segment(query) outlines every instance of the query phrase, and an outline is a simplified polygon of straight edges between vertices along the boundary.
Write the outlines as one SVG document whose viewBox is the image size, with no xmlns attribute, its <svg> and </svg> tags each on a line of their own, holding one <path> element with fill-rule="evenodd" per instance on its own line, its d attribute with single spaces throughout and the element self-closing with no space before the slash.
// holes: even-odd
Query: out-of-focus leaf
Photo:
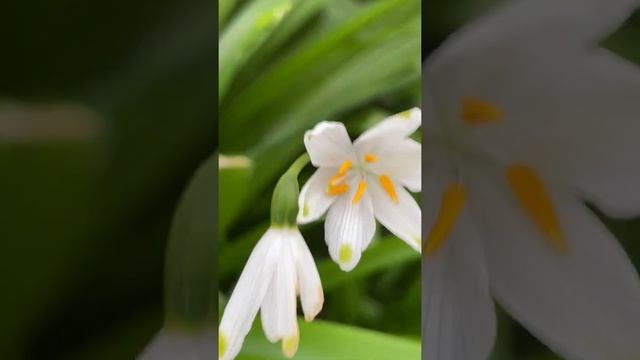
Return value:
<svg viewBox="0 0 640 360">
<path fill-rule="evenodd" d="M 227 17 L 229 14 L 233 9 L 237 3 L 237 0 L 220 0 L 218 3 L 218 26 L 219 30 L 223 28 L 225 24 Z"/>
<path fill-rule="evenodd" d="M 342 271 L 331 259 L 327 259 L 318 264 L 318 267 L 325 291 L 329 291 L 334 288 L 357 279 L 363 278 L 390 267 L 420 260 L 420 254 L 411 248 L 402 241 L 394 237 L 388 237 L 383 239 L 373 242 L 368 249 L 364 252 L 359 264 L 356 268 L 349 272 Z"/>
<path fill-rule="evenodd" d="M 201 325 L 216 318 L 217 282 L 213 275 L 217 268 L 215 219 L 216 213 L 216 201 L 217 159 L 215 154 L 207 159 L 197 171 L 182 197 L 181 201 L 174 216 L 169 238 L 165 263 L 165 308 L 168 320 L 195 325 Z"/>
<path fill-rule="evenodd" d="M 370 330 L 318 320 L 309 323 L 299 320 L 300 334 L 300 345 L 295 360 L 342 359 L 352 359 L 387 360 L 391 359 L 404 360 L 410 360 L 421 359 L 421 342 L 392 335 L 376 332 Z M 260 326 L 255 322 L 252 330 L 246 340 L 238 360 L 267 360 L 284 359 L 280 349 L 280 344 L 272 344 L 267 341 Z"/>
<path fill-rule="evenodd" d="M 218 202 L 219 206 L 218 210 L 219 242 L 226 238 L 226 232 L 231 222 L 235 219 L 247 196 L 249 187 L 249 182 L 252 176 L 252 162 L 249 158 L 241 156 L 230 156 L 220 155 L 218 174 L 219 175 L 218 194 Z"/>
<path fill-rule="evenodd" d="M 251 55 L 269 36 L 295 4 L 295 0 L 256 0 L 249 3 L 225 30 L 221 37 L 219 45 L 219 60 L 218 77 L 219 100 L 224 98 L 228 86 L 237 71 Z"/>
</svg>

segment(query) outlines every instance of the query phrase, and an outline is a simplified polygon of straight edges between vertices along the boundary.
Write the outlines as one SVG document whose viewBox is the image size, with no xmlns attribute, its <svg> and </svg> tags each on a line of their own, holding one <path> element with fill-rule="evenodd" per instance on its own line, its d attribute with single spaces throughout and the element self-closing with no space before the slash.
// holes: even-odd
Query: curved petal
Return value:
<svg viewBox="0 0 640 360">
<path fill-rule="evenodd" d="M 301 189 L 298 201 L 299 210 L 297 218 L 297 222 L 301 224 L 305 224 L 316 220 L 320 218 L 334 201 L 335 197 L 327 195 L 326 191 L 329 180 L 338 172 L 338 168 L 330 167 L 321 167 L 312 175 Z"/>
<path fill-rule="evenodd" d="M 378 180 L 371 176 L 368 182 L 374 210 L 375 217 L 383 226 L 414 249 L 419 252 L 421 251 L 421 213 L 420 208 L 414 198 L 401 186 L 393 184 L 398 202 L 394 202 L 381 186 Z"/>
<path fill-rule="evenodd" d="M 338 264 L 343 271 L 350 271 L 356 266 L 360 259 L 362 251 L 366 249 L 373 237 L 376 225 L 370 195 L 366 192 L 357 204 L 352 204 L 352 200 L 355 193 L 356 186 L 352 186 L 350 191 L 341 196 L 335 202 L 329 209 L 325 222 L 325 240 L 328 246 L 331 258 Z"/>
<path fill-rule="evenodd" d="M 565 56 L 561 53 L 557 53 L 552 63 L 530 65 L 527 73 L 513 79 L 512 83 L 494 98 L 504 105 L 505 119 L 500 124 L 490 125 L 469 129 L 468 140 L 473 152 L 486 154 L 504 163 L 523 162 L 535 167 L 548 176 L 556 178 L 578 190 L 578 195 L 592 201 L 610 215 L 617 217 L 632 217 L 640 214 L 640 192 L 636 189 L 640 181 L 640 166 L 636 156 L 640 151 L 640 144 L 636 136 L 640 131 L 640 118 L 637 114 L 637 104 L 640 97 L 640 67 L 621 59 L 605 50 L 599 50 L 583 56 Z"/>
<path fill-rule="evenodd" d="M 283 351 L 288 342 L 294 341 L 297 350 L 298 334 L 298 329 L 296 315 L 296 288 L 297 276 L 293 248 L 295 240 L 290 230 L 281 230 L 282 235 L 280 239 L 282 243 L 280 255 L 275 268 L 269 289 L 264 298 L 261 308 L 261 318 L 262 324 L 266 337 L 272 342 L 283 340 Z M 284 352 L 290 354 L 291 350 Z"/>
<path fill-rule="evenodd" d="M 348 160 L 353 161 L 355 160 L 353 148 L 352 144 L 346 129 L 342 123 L 338 122 L 321 121 L 313 129 L 306 132 L 304 136 L 304 143 L 313 165 L 317 167 L 340 167 L 342 163 Z"/>
<path fill-rule="evenodd" d="M 355 140 L 354 146 L 361 149 L 364 154 L 371 146 L 375 147 L 377 142 L 383 142 L 390 139 L 407 137 L 416 131 L 421 126 L 421 110 L 416 107 L 408 110 L 391 116 L 382 121 L 366 131 Z"/>
<path fill-rule="evenodd" d="M 420 192 L 422 179 L 421 175 L 422 171 L 421 164 L 421 144 L 414 140 L 409 138 L 398 139 L 400 140 L 388 139 L 379 139 L 382 140 L 369 143 L 369 148 L 366 152 L 356 146 L 356 151 L 361 159 L 367 154 L 371 154 L 376 156 L 376 161 L 367 164 L 368 169 L 377 174 L 390 176 L 394 180 L 405 186 L 413 192 Z"/>
<path fill-rule="evenodd" d="M 431 360 L 454 360 L 487 359 L 491 352 L 496 331 L 496 322 L 493 302 L 490 298 L 487 272 L 483 250 L 483 245 L 468 217 L 468 210 L 463 212 L 447 242 L 440 251 L 431 257 L 427 257 L 422 261 L 423 291 L 422 320 L 423 358 Z"/>
<path fill-rule="evenodd" d="M 321 311 L 324 300 L 323 290 L 319 274 L 314 260 L 305 241 L 300 233 L 297 231 L 293 238 L 293 247 L 295 252 L 297 276 L 301 302 L 306 321 L 310 321 L 314 319 L 317 314 Z"/>
<path fill-rule="evenodd" d="M 526 215 L 522 207 L 509 192 L 504 179 L 496 174 L 473 172 L 471 199 L 475 216 L 482 220 L 484 236 L 487 244 L 486 254 L 493 295 L 507 311 L 526 326 L 531 332 L 559 354 L 568 359 L 634 359 L 640 355 L 640 281 L 636 271 L 615 239 L 590 211 L 579 201 L 558 188 L 549 189 L 567 244 L 567 252 L 559 252 L 551 246 Z"/>
<path fill-rule="evenodd" d="M 233 359 L 239 352 L 245 337 L 249 331 L 262 302 L 271 284 L 272 275 L 280 258 L 281 244 L 280 230 L 270 228 L 257 243 L 250 256 L 243 270 L 223 313 L 219 329 L 219 343 L 224 344 L 219 351 L 223 351 L 219 355 L 222 360 Z"/>
<path fill-rule="evenodd" d="M 460 29 L 429 59 L 428 64 L 439 72 L 451 69 L 450 65 L 466 62 L 480 68 L 491 59 L 498 60 L 502 57 L 510 57 L 517 48 L 529 48 L 533 52 L 550 54 L 551 48 L 585 48 L 594 46 L 621 25 L 640 4 L 639 0 L 564 0 L 560 2 L 552 0 L 514 0 L 505 2 Z M 475 67 L 471 66 L 467 69 L 460 67 L 462 78 Z"/>
</svg>

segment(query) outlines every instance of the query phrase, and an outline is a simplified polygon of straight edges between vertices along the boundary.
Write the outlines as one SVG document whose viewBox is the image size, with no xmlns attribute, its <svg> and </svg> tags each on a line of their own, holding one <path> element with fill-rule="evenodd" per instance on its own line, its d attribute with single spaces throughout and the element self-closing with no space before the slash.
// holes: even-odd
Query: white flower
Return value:
<svg viewBox="0 0 640 360">
<path fill-rule="evenodd" d="M 278 227 L 272 226 L 260 239 L 249 258 L 225 309 L 219 328 L 219 358 L 223 360 L 233 359 L 237 355 L 259 309 L 261 313 L 262 327 L 267 337 L 271 342 L 282 341 L 282 350 L 286 357 L 291 357 L 297 352 L 299 337 L 296 313 L 296 297 L 299 293 L 306 321 L 311 321 L 321 309 L 323 304 L 323 293 L 319 275 L 313 258 L 302 236 L 297 228 Z"/>
<path fill-rule="evenodd" d="M 421 245 L 421 216 L 418 204 L 404 187 L 415 192 L 421 191 L 421 144 L 407 137 L 421 125 L 421 109 L 415 108 L 386 119 L 364 133 L 352 144 L 343 123 L 334 122 L 321 122 L 305 133 L 304 142 L 312 163 L 318 169 L 300 191 L 298 223 L 306 223 L 319 219 L 326 211 L 325 236 L 331 257 L 343 270 L 348 271 L 354 268 L 375 234 L 375 218 L 390 231 L 419 252 Z"/>
<path fill-rule="evenodd" d="M 156 335 L 152 341 L 138 358 L 138 360 L 174 360 L 178 359 L 185 360 L 206 360 L 215 358 L 215 330 L 191 332 L 181 329 L 164 328 Z"/>
<path fill-rule="evenodd" d="M 567 359 L 640 359 L 640 283 L 637 273 L 616 240 L 582 201 L 590 201 L 611 216 L 626 217 L 640 213 L 640 153 L 638 104 L 640 100 L 640 68 L 596 45 L 621 23 L 638 1 L 570 0 L 516 0 L 452 36 L 427 61 L 424 69 L 423 104 L 425 111 L 425 224 L 430 230 L 424 252 L 423 321 L 424 357 L 431 360 L 472 360 L 489 358 L 495 334 L 494 297 L 504 308 L 550 348 Z"/>
</svg>

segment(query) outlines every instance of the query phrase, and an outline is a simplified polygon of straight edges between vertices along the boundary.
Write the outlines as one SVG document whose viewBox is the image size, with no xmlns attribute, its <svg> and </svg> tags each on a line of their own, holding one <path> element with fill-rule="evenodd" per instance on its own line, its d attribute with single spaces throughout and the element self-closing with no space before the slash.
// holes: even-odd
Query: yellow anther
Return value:
<svg viewBox="0 0 640 360">
<path fill-rule="evenodd" d="M 335 196 L 340 195 L 348 191 L 350 187 L 346 184 L 342 183 L 343 184 L 334 185 L 336 186 L 329 185 L 327 189 L 327 194 L 331 196 Z"/>
<path fill-rule="evenodd" d="M 352 250 L 350 246 L 346 244 L 341 245 L 341 246 L 339 250 L 339 254 L 338 255 L 340 263 L 347 263 L 351 260 L 352 256 Z"/>
<path fill-rule="evenodd" d="M 373 163 L 378 161 L 378 157 L 372 154 L 368 153 L 367 152 L 364 156 L 364 161 L 368 163 Z"/>
<path fill-rule="evenodd" d="M 524 165 L 513 165 L 508 167 L 505 172 L 505 176 L 512 191 L 517 198 L 527 214 L 539 229 L 545 236 L 551 246 L 559 252 L 565 252 L 567 249 L 567 244 L 564 236 L 557 216 L 554 210 L 553 204 L 548 194 L 542 181 L 534 170 Z"/>
<path fill-rule="evenodd" d="M 433 256 L 442 247 L 448 238 L 459 215 L 466 201 L 466 193 L 464 189 L 461 185 L 455 184 L 447 187 L 444 191 L 442 197 L 440 209 L 434 224 L 431 229 L 427 238 L 426 248 L 424 254 L 427 256 Z"/>
<path fill-rule="evenodd" d="M 398 203 L 399 202 L 397 194 L 394 187 L 393 183 L 389 177 L 385 175 L 380 175 L 379 178 L 380 183 L 382 187 L 390 198 L 394 203 Z"/>
<path fill-rule="evenodd" d="M 283 339 L 282 344 L 282 351 L 284 355 L 288 358 L 292 358 L 296 353 L 298 348 L 299 339 L 298 335 L 295 335 L 290 337 Z"/>
<path fill-rule="evenodd" d="M 219 340 L 218 347 L 219 353 L 218 357 L 221 358 L 225 353 L 227 349 L 227 342 L 226 338 L 224 334 L 220 333 L 219 336 Z"/>
<path fill-rule="evenodd" d="M 346 174 L 342 174 L 338 173 L 333 176 L 330 179 L 328 183 L 330 187 L 332 186 L 336 186 L 343 182 L 346 176 Z"/>
<path fill-rule="evenodd" d="M 359 183 L 356 193 L 353 198 L 352 200 L 352 204 L 354 204 L 354 205 L 358 203 L 365 192 L 367 185 L 365 181 L 363 180 L 362 179 Z"/>
<path fill-rule="evenodd" d="M 352 167 L 352 162 L 349 160 L 347 160 L 343 162 L 339 169 L 338 174 L 341 175 L 345 175 Z"/>
<path fill-rule="evenodd" d="M 500 108 L 490 103 L 480 99 L 471 97 L 462 98 L 462 105 L 461 118 L 467 123 L 473 125 L 479 125 L 499 121 L 503 118 L 503 113 Z"/>
</svg>

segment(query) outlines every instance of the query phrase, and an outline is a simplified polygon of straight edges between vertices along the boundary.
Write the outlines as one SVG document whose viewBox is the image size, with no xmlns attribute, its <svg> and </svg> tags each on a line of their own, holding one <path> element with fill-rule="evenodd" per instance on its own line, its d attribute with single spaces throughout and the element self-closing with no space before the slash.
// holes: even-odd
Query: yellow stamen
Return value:
<svg viewBox="0 0 640 360">
<path fill-rule="evenodd" d="M 447 186 L 443 193 L 440 209 L 435 222 L 428 235 L 425 256 L 432 256 L 441 248 L 448 238 L 459 215 L 466 201 L 466 193 L 464 189 L 461 185 L 456 184 Z"/>
<path fill-rule="evenodd" d="M 327 189 L 327 194 L 331 196 L 335 196 L 340 195 L 348 191 L 350 187 L 346 184 L 342 183 L 343 184 L 335 185 L 336 186 L 329 185 Z"/>
<path fill-rule="evenodd" d="M 330 178 L 329 182 L 329 186 L 336 186 L 340 184 L 344 179 L 346 175 L 338 173 L 336 174 Z"/>
<path fill-rule="evenodd" d="M 375 155 L 368 153 L 367 152 L 364 156 L 364 161 L 368 163 L 373 163 L 378 161 L 378 157 Z"/>
<path fill-rule="evenodd" d="M 384 175 L 380 175 L 379 178 L 380 183 L 382 187 L 393 202 L 397 204 L 399 202 L 398 197 L 393 184 L 391 180 L 388 176 Z"/>
<path fill-rule="evenodd" d="M 499 121 L 503 118 L 503 111 L 498 107 L 481 99 L 470 97 L 462 98 L 462 105 L 461 118 L 467 123 L 473 125 L 479 125 Z"/>
<path fill-rule="evenodd" d="M 514 165 L 507 168 L 505 173 L 506 178 L 511 189 L 528 215 L 534 222 L 539 229 L 546 237 L 550 245 L 559 252 L 565 252 L 568 248 L 557 216 L 554 210 L 553 204 L 547 192 L 543 183 L 534 170 L 524 165 Z"/>
<path fill-rule="evenodd" d="M 349 169 L 350 170 L 352 167 L 352 162 L 349 160 L 345 160 L 347 161 L 344 161 L 339 169 L 338 174 L 341 175 L 345 175 Z"/>
<path fill-rule="evenodd" d="M 292 358 L 295 354 L 297 352 L 299 340 L 298 334 L 290 337 L 283 339 L 282 344 L 282 351 L 284 355 L 288 358 Z"/>
<path fill-rule="evenodd" d="M 342 244 L 340 248 L 338 256 L 341 263 L 347 263 L 351 260 L 352 256 L 352 250 L 350 246 L 346 244 Z"/>
<path fill-rule="evenodd" d="M 226 338 L 224 334 L 220 333 L 219 336 L 219 340 L 218 347 L 219 353 L 218 357 L 221 358 L 225 353 L 227 349 L 227 342 Z"/>
<path fill-rule="evenodd" d="M 352 200 L 352 204 L 356 204 L 359 202 L 365 191 L 367 186 L 365 181 L 363 180 L 362 179 L 359 183 L 356 193 L 353 198 Z"/>
</svg>

